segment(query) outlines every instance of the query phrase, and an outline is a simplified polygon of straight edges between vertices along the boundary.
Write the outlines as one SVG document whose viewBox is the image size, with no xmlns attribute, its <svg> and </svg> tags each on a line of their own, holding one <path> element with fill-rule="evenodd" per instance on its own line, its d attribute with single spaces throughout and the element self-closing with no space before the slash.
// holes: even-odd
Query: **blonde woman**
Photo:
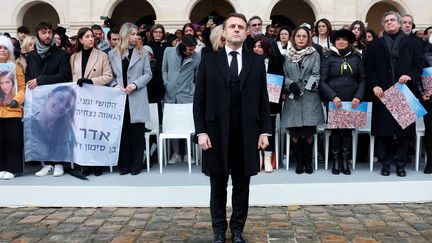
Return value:
<svg viewBox="0 0 432 243">
<path fill-rule="evenodd" d="M 18 93 L 16 94 L 5 104 L 0 105 L 0 180 L 2 179 L 9 180 L 14 178 L 16 174 L 23 172 L 23 158 L 22 154 L 23 146 L 23 128 L 22 121 L 23 111 L 21 107 L 24 101 L 25 93 L 25 80 L 23 72 L 20 66 L 16 64 L 16 78 L 18 89 Z M 0 35 L 0 63 L 13 63 L 14 59 L 12 42 L 6 36 Z M 3 90 L 3 77 L 0 81 Z"/>
<path fill-rule="evenodd" d="M 27 60 L 26 62 L 27 54 L 34 49 L 34 46 L 36 42 L 36 37 L 32 35 L 28 35 L 23 41 L 21 47 L 21 52 L 20 57 L 16 59 L 16 63 L 19 64 L 23 71 L 25 71 L 27 66 Z"/>
<path fill-rule="evenodd" d="M 119 159 L 118 164 L 120 175 L 128 174 L 135 175 L 139 174 L 143 168 L 143 164 L 145 143 L 144 137 L 145 129 L 145 122 L 150 120 L 149 105 L 146 86 L 152 77 L 152 74 L 147 54 L 137 40 L 138 28 L 135 24 L 126 23 L 122 25 L 119 33 L 120 37 L 120 41 L 114 49 L 110 51 L 108 56 L 111 63 L 113 74 L 112 86 L 124 91 L 127 96 L 122 130 Z"/>
</svg>

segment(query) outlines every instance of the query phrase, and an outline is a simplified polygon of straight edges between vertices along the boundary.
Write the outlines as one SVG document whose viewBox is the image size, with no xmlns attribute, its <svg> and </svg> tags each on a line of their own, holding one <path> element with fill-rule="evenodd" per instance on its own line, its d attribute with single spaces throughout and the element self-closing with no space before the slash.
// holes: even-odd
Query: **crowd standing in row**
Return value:
<svg viewBox="0 0 432 243">
<path fill-rule="evenodd" d="M 405 167 L 408 161 L 410 139 L 415 135 L 415 123 L 403 130 L 379 99 L 387 89 L 396 83 L 406 84 L 421 101 L 429 113 L 424 117 L 427 163 L 423 173 L 432 174 L 432 107 L 429 94 L 425 93 L 421 80 L 422 68 L 432 66 L 432 26 L 423 32 L 411 33 L 414 25 L 412 16 L 389 11 L 382 16 L 382 31 L 377 34 L 372 30 L 366 30 L 364 22 L 358 21 L 334 31 L 328 19 L 317 20 L 314 30 L 307 22 L 292 30 L 286 26 L 267 26 L 266 33 L 262 34 L 262 19 L 255 15 L 247 21 L 242 14 L 231 14 L 221 26 L 211 17 L 205 27 L 187 24 L 173 34 L 166 33 L 163 25 L 156 24 L 150 27 L 124 23 L 120 29 L 110 28 L 106 41 L 101 25 L 81 28 L 75 37 L 67 38 L 65 29 L 59 26 L 55 31 L 50 23 L 42 21 L 35 28 L 36 36 L 29 35 L 29 29 L 23 26 L 18 29 L 18 39 L 5 35 L 0 36 L 0 63 L 16 63 L 17 93 L 0 107 L 0 179 L 11 179 L 22 172 L 23 127 L 22 122 L 25 87 L 31 90 L 39 86 L 67 82 L 108 86 L 121 90 L 127 95 L 122 131 L 118 166 L 120 174 L 138 175 L 144 167 L 144 144 L 145 122 L 150 122 L 149 103 L 157 103 L 162 121 L 162 104 L 167 103 L 193 103 L 199 145 L 203 148 L 203 172 L 210 175 L 212 192 L 212 216 L 216 242 L 225 242 L 224 233 L 227 227 L 225 220 L 223 207 L 226 203 L 226 185 L 230 171 L 235 181 L 236 195 L 233 199 L 238 207 L 233 212 L 231 228 L 235 242 L 243 242 L 241 235 L 247 215 L 247 202 L 250 177 L 263 169 L 267 172 L 273 171 L 272 157 L 275 147 L 276 116 L 281 115 L 281 128 L 287 128 L 293 145 L 293 154 L 296 160 L 296 173 L 312 173 L 312 149 L 318 125 L 325 123 L 322 105 L 332 101 L 338 109 L 343 101 L 350 101 L 354 109 L 363 101 L 372 101 L 372 135 L 376 136 L 378 161 L 383 164 L 381 175 L 389 176 L 391 163 L 395 163 L 397 176 L 406 176 Z M 332 129 L 331 151 L 333 156 L 332 174 L 351 174 L 349 160 L 351 145 L 351 129 Z M 51 153 L 70 149 L 67 144 L 56 142 L 60 137 L 51 132 L 49 114 L 37 114 L 34 118 L 46 144 L 57 144 L 52 147 L 43 147 L 42 140 L 40 151 Z M 266 73 L 284 76 L 283 89 L 279 102 L 269 104 L 264 80 Z M 35 176 L 55 175 L 60 176 L 64 173 L 62 161 L 43 161 L 43 167 Z M 168 163 L 174 164 L 187 159 L 184 155 L 184 145 L 179 141 L 171 141 L 173 153 Z M 67 100 L 57 100 L 51 104 L 68 112 L 74 109 L 70 104 L 76 101 L 74 96 Z M 103 175 L 103 167 L 82 167 L 83 174 Z M 6 74 L 0 74 L 0 86 L 4 95 L 8 83 Z M 245 162 L 236 165 L 237 160 Z"/>
</svg>

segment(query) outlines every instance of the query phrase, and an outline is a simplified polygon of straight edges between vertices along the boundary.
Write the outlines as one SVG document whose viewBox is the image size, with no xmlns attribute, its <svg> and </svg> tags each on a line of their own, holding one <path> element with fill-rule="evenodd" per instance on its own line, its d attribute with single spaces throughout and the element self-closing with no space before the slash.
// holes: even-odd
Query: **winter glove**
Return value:
<svg viewBox="0 0 432 243">
<path fill-rule="evenodd" d="M 85 78 L 81 78 L 77 80 L 77 84 L 81 87 L 82 87 L 83 83 L 92 84 L 93 84 L 93 81 L 90 79 Z"/>
<path fill-rule="evenodd" d="M 19 106 L 18 102 L 17 101 L 13 99 L 8 105 L 10 108 L 18 108 Z"/>
<path fill-rule="evenodd" d="M 297 83 L 293 83 L 295 82 L 291 83 L 289 87 L 289 91 L 295 96 L 300 96 L 301 92 L 300 88 L 298 87 Z"/>
</svg>

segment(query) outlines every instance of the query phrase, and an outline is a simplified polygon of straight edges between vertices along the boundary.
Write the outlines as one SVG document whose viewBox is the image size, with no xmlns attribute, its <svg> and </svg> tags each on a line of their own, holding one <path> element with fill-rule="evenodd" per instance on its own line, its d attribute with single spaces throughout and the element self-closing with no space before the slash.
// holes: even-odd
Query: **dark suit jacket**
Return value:
<svg viewBox="0 0 432 243">
<path fill-rule="evenodd" d="M 419 95 L 418 84 L 422 72 L 423 56 L 421 52 L 421 46 L 417 41 L 413 41 L 411 37 L 405 35 L 400 42 L 399 47 L 399 57 L 394 68 L 396 80 L 392 80 L 391 66 L 390 61 L 390 54 L 386 46 L 384 38 L 379 39 L 373 42 L 368 48 L 368 52 L 366 56 L 366 67 L 369 92 L 373 92 L 372 90 L 375 86 L 379 86 L 384 91 L 394 85 L 402 75 L 406 75 L 410 76 L 412 80 L 406 83 L 413 93 Z M 372 125 L 371 134 L 377 136 L 391 136 L 395 134 L 399 136 L 410 136 L 415 134 L 415 123 L 409 126 L 403 130 L 380 100 L 374 96 L 373 100 L 372 119 Z"/>
<path fill-rule="evenodd" d="M 203 162 L 202 169 L 203 173 L 208 174 L 229 173 L 228 160 L 228 146 L 237 146 L 234 144 L 228 144 L 229 135 L 230 113 L 230 87 L 228 75 L 229 70 L 225 47 L 217 52 L 213 52 L 203 55 L 199 68 L 195 91 L 194 102 L 194 118 L 196 134 L 207 133 L 213 147 L 203 152 Z M 256 174 L 259 170 L 259 163 L 257 146 L 259 135 L 263 133 L 271 134 L 271 128 L 268 96 L 266 86 L 266 73 L 264 63 L 262 57 L 247 51 L 243 48 L 242 57 L 242 69 L 240 75 L 242 129 L 244 152 L 244 161 L 235 161 L 231 163 L 244 163 L 245 175 L 251 176 Z"/>
</svg>

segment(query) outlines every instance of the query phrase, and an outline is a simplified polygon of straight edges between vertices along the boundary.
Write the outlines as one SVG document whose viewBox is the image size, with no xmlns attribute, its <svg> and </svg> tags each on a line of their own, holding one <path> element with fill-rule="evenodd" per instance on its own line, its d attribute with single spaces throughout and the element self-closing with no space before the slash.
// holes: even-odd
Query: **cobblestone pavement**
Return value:
<svg viewBox="0 0 432 243">
<path fill-rule="evenodd" d="M 0 242 L 117 242 L 121 243 L 136 242 L 209 242 L 212 236 L 209 209 L 205 208 L 35 208 L 0 208 Z M 246 238 L 250 242 L 349 242 L 361 243 L 382 242 L 432 242 L 432 203 L 415 203 L 411 204 L 353 205 L 267 207 L 251 207 L 245 231 Z M 231 236 L 228 231 L 227 237 Z"/>
</svg>

